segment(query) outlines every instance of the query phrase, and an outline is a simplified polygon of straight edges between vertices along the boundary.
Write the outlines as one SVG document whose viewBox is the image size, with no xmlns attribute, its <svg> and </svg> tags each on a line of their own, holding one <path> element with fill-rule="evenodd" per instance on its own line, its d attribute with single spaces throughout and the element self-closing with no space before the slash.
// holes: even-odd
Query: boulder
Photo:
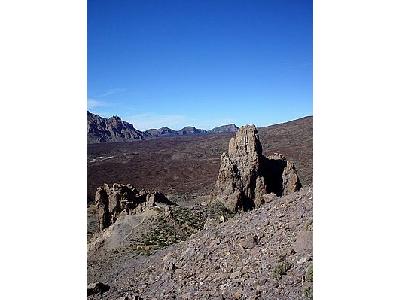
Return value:
<svg viewBox="0 0 400 300">
<path fill-rule="evenodd" d="M 110 289 L 109 285 L 105 284 L 101 282 L 96 282 L 88 285 L 87 290 L 87 296 L 94 295 L 92 294 L 97 294 L 101 293 L 102 294 Z"/>
</svg>

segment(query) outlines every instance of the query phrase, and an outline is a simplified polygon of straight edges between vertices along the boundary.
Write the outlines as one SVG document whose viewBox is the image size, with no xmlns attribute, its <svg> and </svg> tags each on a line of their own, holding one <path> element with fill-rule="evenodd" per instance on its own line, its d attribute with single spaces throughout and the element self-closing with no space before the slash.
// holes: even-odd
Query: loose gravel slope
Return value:
<svg viewBox="0 0 400 300">
<path fill-rule="evenodd" d="M 306 186 L 299 191 L 281 198 L 275 198 L 260 208 L 249 212 L 238 214 L 225 222 L 194 234 L 189 240 L 172 245 L 149 256 L 141 255 L 134 257 L 128 253 L 109 258 L 107 271 L 99 272 L 95 262 L 89 263 L 88 282 L 100 281 L 110 285 L 110 290 L 105 293 L 91 296 L 87 299 L 143 299 L 307 299 L 312 297 L 312 263 L 313 259 L 312 248 L 312 187 Z"/>
</svg>

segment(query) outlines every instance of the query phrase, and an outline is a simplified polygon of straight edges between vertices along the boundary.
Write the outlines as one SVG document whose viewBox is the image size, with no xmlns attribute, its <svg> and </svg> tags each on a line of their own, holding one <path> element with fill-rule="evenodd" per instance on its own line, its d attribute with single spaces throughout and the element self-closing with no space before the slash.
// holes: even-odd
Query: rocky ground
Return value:
<svg viewBox="0 0 400 300">
<path fill-rule="evenodd" d="M 102 282 L 110 288 L 106 291 L 92 295 L 87 299 L 305 299 L 312 298 L 312 265 L 313 261 L 312 246 L 312 203 L 313 199 L 312 187 L 306 185 L 300 191 L 280 198 L 275 196 L 270 202 L 254 210 L 237 214 L 221 223 L 217 222 L 210 222 L 204 230 L 189 232 L 187 241 L 175 241 L 171 245 L 163 244 L 153 253 L 149 247 L 144 253 L 129 251 L 126 245 L 121 248 L 115 247 L 101 253 L 97 251 L 96 255 L 88 254 L 88 283 Z M 150 233 L 149 238 L 152 245 L 157 244 Z M 192 220 L 191 216 L 185 216 L 184 220 Z M 205 218 L 200 218 L 199 227 Z M 164 224 L 158 228 L 169 228 Z M 156 237 L 162 236 L 157 232 Z"/>
<path fill-rule="evenodd" d="M 229 142 L 230 135 L 212 135 L 178 139 L 163 138 L 135 143 L 95 145 L 88 154 L 89 185 L 103 178 L 96 191 L 95 202 L 88 205 L 88 298 L 93 299 L 307 299 L 312 297 L 312 117 L 256 130 L 254 126 L 241 127 Z M 130 178 L 142 178 L 138 181 L 148 190 L 140 190 L 124 182 Z M 153 187 L 167 190 L 167 198 Z M 107 181 L 116 182 L 123 177 L 122 183 L 107 185 Z M 141 167 L 134 169 L 127 170 L 134 164 Z M 143 161 L 149 163 L 146 173 Z M 282 152 L 292 160 L 286 160 Z M 227 154 L 214 157 L 223 152 Z"/>
</svg>

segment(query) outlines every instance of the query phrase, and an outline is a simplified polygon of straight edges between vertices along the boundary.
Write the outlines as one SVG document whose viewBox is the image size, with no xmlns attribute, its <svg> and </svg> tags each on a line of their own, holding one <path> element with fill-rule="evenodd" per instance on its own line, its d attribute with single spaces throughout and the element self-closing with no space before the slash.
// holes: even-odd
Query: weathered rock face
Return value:
<svg viewBox="0 0 400 300">
<path fill-rule="evenodd" d="M 221 157 L 221 165 L 216 186 L 214 192 L 218 200 L 222 202 L 229 209 L 233 211 L 240 209 L 243 210 L 248 210 L 254 207 L 256 203 L 261 202 L 262 195 L 266 193 L 264 179 L 261 174 L 262 148 L 260 144 L 255 126 L 246 126 L 239 129 L 235 137 L 230 140 L 228 154 L 223 153 Z"/>
<path fill-rule="evenodd" d="M 139 212 L 142 212 L 146 209 L 159 205 L 173 205 L 173 203 L 166 198 L 161 192 L 152 192 L 141 190 L 140 191 L 130 185 L 114 184 L 110 187 L 105 183 L 102 187 L 97 188 L 95 200 L 98 213 L 99 226 L 101 230 L 105 229 L 115 222 L 122 211 L 124 211 L 128 214 L 135 214 Z"/>
<path fill-rule="evenodd" d="M 248 210 L 261 205 L 265 202 L 266 194 L 271 193 L 281 196 L 298 190 L 301 186 L 293 163 L 286 160 L 284 156 L 277 154 L 267 157 L 262 156 L 262 147 L 259 139 L 257 130 L 254 125 L 247 125 L 239 129 L 235 137 L 230 140 L 228 154 L 223 153 L 221 157 L 221 166 L 213 195 L 216 200 L 222 202 L 230 211 L 244 210 Z"/>
</svg>

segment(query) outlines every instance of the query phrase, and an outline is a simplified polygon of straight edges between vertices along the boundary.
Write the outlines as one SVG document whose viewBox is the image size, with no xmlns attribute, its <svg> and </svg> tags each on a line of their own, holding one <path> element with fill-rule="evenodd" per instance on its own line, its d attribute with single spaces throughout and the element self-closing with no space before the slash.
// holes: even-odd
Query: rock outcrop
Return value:
<svg viewBox="0 0 400 300">
<path fill-rule="evenodd" d="M 253 126 L 247 126 L 239 129 L 235 137 L 230 140 L 228 154 L 223 153 L 221 157 L 221 164 L 217 182 L 214 192 L 218 200 L 222 202 L 227 208 L 233 211 L 240 209 L 247 210 L 254 208 L 256 203 L 261 202 L 262 195 L 266 193 L 266 189 L 264 179 L 261 173 L 262 155 L 262 148 L 257 135 L 257 129 Z"/>
<path fill-rule="evenodd" d="M 128 214 L 135 214 L 156 206 L 161 206 L 172 205 L 174 204 L 165 197 L 165 195 L 160 192 L 151 192 L 143 190 L 138 190 L 130 185 L 114 184 L 110 187 L 106 184 L 105 184 L 97 189 L 95 199 L 98 215 L 99 227 L 102 230 L 108 227 L 115 222 L 122 211 L 124 211 Z"/>
<path fill-rule="evenodd" d="M 223 153 L 221 157 L 221 164 L 217 181 L 213 193 L 213 198 L 217 201 L 221 201 L 230 211 L 245 210 L 249 210 L 259 206 L 266 202 L 269 197 L 267 194 L 272 193 L 278 196 L 286 195 L 300 189 L 301 185 L 295 168 L 293 163 L 287 160 L 283 155 L 277 154 L 267 157 L 263 156 L 262 151 L 262 147 L 258 135 L 258 131 L 254 125 L 247 125 L 239 129 L 235 136 L 230 140 L 228 153 Z"/>
</svg>

